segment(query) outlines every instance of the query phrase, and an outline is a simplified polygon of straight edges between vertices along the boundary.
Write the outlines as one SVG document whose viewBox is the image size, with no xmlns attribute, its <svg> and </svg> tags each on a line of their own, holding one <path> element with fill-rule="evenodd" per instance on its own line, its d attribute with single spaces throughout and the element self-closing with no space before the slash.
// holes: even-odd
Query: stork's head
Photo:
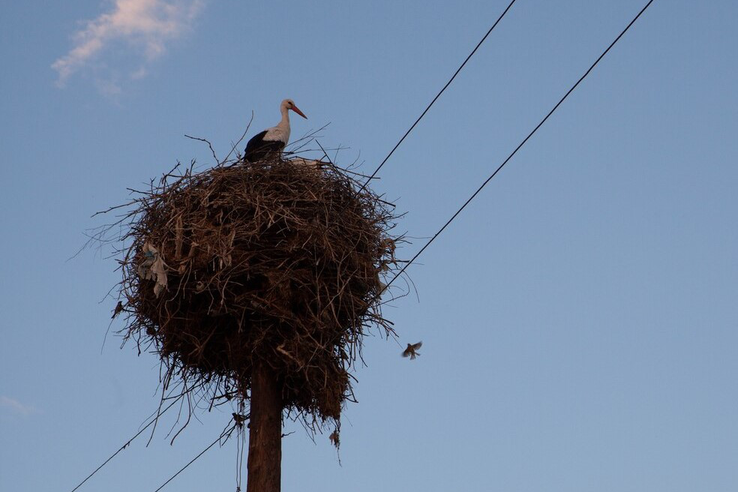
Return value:
<svg viewBox="0 0 738 492">
<path fill-rule="evenodd" d="M 307 119 L 307 118 L 302 112 L 295 104 L 293 100 L 289 99 L 286 99 L 282 101 L 281 106 L 282 111 L 285 112 L 288 110 L 292 110 L 293 111 L 304 118 Z"/>
</svg>

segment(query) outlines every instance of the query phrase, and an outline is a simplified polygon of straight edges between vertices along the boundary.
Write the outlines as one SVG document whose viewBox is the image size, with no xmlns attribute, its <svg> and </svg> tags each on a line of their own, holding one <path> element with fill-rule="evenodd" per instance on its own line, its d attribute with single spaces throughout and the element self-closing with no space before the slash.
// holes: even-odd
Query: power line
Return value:
<svg viewBox="0 0 738 492">
<path fill-rule="evenodd" d="M 224 436 L 228 438 L 233 430 L 239 425 L 235 423 L 227 429 L 222 432 L 215 441 L 214 441 L 184 466 L 173 475 L 158 488 L 153 492 L 159 492 L 168 484 L 182 472 L 191 465 L 204 454 L 219 442 Z"/>
<path fill-rule="evenodd" d="M 153 424 L 157 421 L 159 417 L 172 407 L 182 397 L 179 397 L 170 403 L 164 410 L 157 412 L 155 416 L 146 426 L 141 429 L 132 437 L 127 441 L 116 451 L 83 480 L 70 492 L 74 492 L 77 490 L 87 481 L 123 450 L 129 446 L 133 440 L 134 440 Z"/>
<path fill-rule="evenodd" d="M 464 203 L 453 215 L 410 260 L 403 267 L 386 285 L 385 289 L 389 287 L 428 247 L 467 206 L 513 157 L 518 151 L 536 132 L 558 108 L 564 101 L 589 74 L 602 59 L 621 38 L 651 4 L 655 0 L 649 0 L 648 2 L 624 29 L 568 91 L 538 124 L 500 165 Z"/>
<path fill-rule="evenodd" d="M 436 101 L 452 82 L 470 59 L 476 52 L 517 0 L 512 0 L 507 7 L 463 62 L 448 81 L 407 131 L 366 181 L 359 191 L 359 194 L 375 176 L 415 127 L 425 115 Z"/>
</svg>

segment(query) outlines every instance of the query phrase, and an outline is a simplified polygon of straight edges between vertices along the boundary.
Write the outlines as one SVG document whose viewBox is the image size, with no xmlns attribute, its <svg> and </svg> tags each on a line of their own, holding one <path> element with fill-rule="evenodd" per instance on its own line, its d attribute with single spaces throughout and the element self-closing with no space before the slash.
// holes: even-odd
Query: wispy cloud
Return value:
<svg viewBox="0 0 738 492">
<path fill-rule="evenodd" d="M 0 396 L 0 407 L 7 408 L 12 412 L 23 416 L 27 416 L 40 413 L 40 411 L 34 407 L 30 405 L 26 405 L 12 398 L 2 395 L 4 396 Z"/>
<path fill-rule="evenodd" d="M 84 27 L 73 35 L 74 47 L 64 56 L 56 60 L 51 66 L 58 74 L 57 85 L 64 86 L 72 75 L 86 67 L 96 64 L 98 70 L 105 65 L 99 62 L 104 55 L 114 56 L 124 54 L 126 64 L 133 58 L 135 67 L 129 70 L 129 78 L 142 78 L 146 72 L 146 66 L 165 52 L 167 43 L 180 37 L 190 29 L 193 22 L 203 8 L 205 0 L 113 0 L 112 9 L 93 20 L 84 22 Z M 122 67 L 115 67 L 117 73 Z"/>
</svg>

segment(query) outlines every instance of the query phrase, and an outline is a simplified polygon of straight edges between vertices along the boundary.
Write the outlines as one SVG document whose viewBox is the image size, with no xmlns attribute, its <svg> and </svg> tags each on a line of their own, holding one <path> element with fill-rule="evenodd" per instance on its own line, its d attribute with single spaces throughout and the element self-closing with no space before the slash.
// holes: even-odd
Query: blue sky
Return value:
<svg viewBox="0 0 738 492">
<path fill-rule="evenodd" d="M 724 0 L 703 3 L 657 0 L 573 95 L 408 272 L 419 292 L 394 302 L 384 312 L 396 325 L 400 343 L 369 336 L 356 390 L 359 402 L 345 408 L 340 463 L 325 435 L 312 442 L 299 425 L 287 422 L 283 453 L 283 490 L 734 491 L 738 486 L 738 259 L 738 172 L 735 3 Z M 278 102 L 291 96 L 310 120 L 293 119 L 293 138 L 329 123 L 320 143 L 349 148 L 338 153 L 338 164 L 360 160 L 370 173 L 438 91 L 508 3 L 504 1 L 428 2 L 219 2 L 215 0 L 88 0 L 72 2 L 2 2 L 0 14 L 2 174 L 0 255 L 2 334 L 0 353 L 0 490 L 69 490 L 132 435 L 157 405 L 158 360 L 110 336 L 100 352 L 115 300 L 105 294 L 119 280 L 114 261 L 93 248 L 67 261 L 85 242 L 84 231 L 104 223 L 92 213 L 127 200 L 127 192 L 182 161 L 196 159 L 203 170 L 214 163 L 208 148 L 182 135 L 206 137 L 223 156 L 254 114 L 252 134 L 278 122 Z M 518 144 L 646 2 L 519 0 L 494 33 L 381 172 L 375 187 L 407 213 L 399 228 L 416 239 L 399 253 L 409 258 Z M 165 417 L 149 445 L 137 440 L 79 490 L 154 490 L 215 438 L 230 418 L 230 409 L 202 413 L 171 447 L 165 435 L 175 420 Z M 235 490 L 236 449 L 233 441 L 206 454 L 163 490 Z M 400 357 L 400 344 L 423 340 L 422 356 L 413 362 Z"/>
</svg>

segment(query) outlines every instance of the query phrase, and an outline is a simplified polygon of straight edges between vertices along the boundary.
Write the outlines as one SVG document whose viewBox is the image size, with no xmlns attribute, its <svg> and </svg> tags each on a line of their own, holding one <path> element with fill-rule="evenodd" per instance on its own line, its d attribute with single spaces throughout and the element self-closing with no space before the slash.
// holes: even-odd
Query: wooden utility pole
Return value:
<svg viewBox="0 0 738 492">
<path fill-rule="evenodd" d="M 280 492 L 281 486 L 281 432 L 282 402 L 281 393 L 275 373 L 269 365 L 257 358 L 254 365 L 252 374 L 249 433 L 247 492 Z"/>
</svg>

